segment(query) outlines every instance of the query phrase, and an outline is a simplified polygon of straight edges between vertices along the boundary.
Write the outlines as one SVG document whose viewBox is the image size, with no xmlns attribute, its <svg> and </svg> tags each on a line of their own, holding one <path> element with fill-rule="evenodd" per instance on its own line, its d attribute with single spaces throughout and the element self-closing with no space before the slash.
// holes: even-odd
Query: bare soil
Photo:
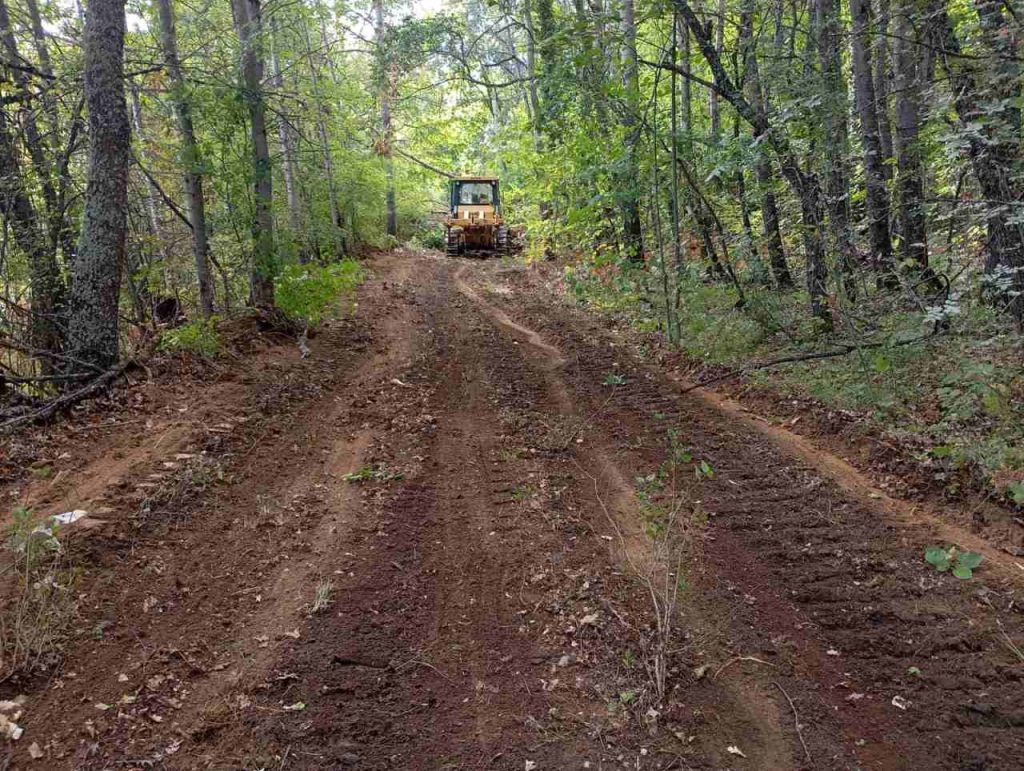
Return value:
<svg viewBox="0 0 1024 771">
<path fill-rule="evenodd" d="M 294 342 L 249 337 L 248 350 L 207 364 L 158 363 L 147 376 L 54 426 L 15 437 L 4 449 L 0 493 L 9 509 L 22 502 L 44 515 L 80 507 L 91 514 L 64 534 L 80 572 L 78 616 L 59 667 L 0 686 L 0 698 L 26 695 L 23 738 L 4 747 L 10 768 L 600 769 L 741 768 L 1003 769 L 1021 767 L 1024 731 L 1024 646 L 1023 566 L 984 530 L 965 528 L 962 513 L 902 500 L 820 443 L 768 424 L 717 395 L 683 394 L 670 369 L 625 345 L 599 321 L 558 301 L 516 267 L 404 252 L 374 257 L 354 317 L 323 328 L 304 359 Z M 681 503 L 672 534 L 653 527 L 648 486 L 672 451 L 684 458 L 673 499 Z M 986 560 L 969 582 L 936 572 L 922 557 L 931 543 L 955 543 L 982 553 Z M 665 586 L 679 590 L 659 633 L 656 607 L 664 607 Z"/>
</svg>

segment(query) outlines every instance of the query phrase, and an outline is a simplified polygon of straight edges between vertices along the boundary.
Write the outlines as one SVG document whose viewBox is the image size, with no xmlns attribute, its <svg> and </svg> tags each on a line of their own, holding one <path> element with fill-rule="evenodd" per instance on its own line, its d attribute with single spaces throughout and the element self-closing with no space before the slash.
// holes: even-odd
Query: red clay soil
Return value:
<svg viewBox="0 0 1024 771">
<path fill-rule="evenodd" d="M 82 507 L 91 517 L 65 535 L 80 573 L 78 614 L 61 663 L 43 673 L 3 683 L 0 698 L 24 694 L 23 736 L 5 747 L 10 768 L 306 768 L 412 769 L 925 768 L 1019 768 L 1024 734 L 1024 626 L 1019 599 L 1024 568 L 954 520 L 891 499 L 845 469 L 719 403 L 681 393 L 670 375 L 619 344 L 596 320 L 563 305 L 496 263 L 453 261 L 431 254 L 400 253 L 373 258 L 354 318 L 324 328 L 304 359 L 293 341 L 270 344 L 186 372 L 169 364 L 54 427 L 18 436 L 7 445 L 2 490 L 10 507 L 26 502 L 42 515 Z M 975 546 L 988 558 L 970 582 L 934 572 L 921 555 L 936 540 Z M 684 502 L 667 533 L 651 517 L 666 493 L 649 494 L 666 462 L 670 432 L 681 469 L 673 499 Z"/>
</svg>

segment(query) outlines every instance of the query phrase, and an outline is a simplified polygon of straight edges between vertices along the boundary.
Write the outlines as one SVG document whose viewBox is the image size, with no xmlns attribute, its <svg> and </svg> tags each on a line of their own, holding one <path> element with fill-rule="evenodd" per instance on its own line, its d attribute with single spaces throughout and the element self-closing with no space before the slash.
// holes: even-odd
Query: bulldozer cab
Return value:
<svg viewBox="0 0 1024 771">
<path fill-rule="evenodd" d="M 493 209 L 497 215 L 501 212 L 501 201 L 498 196 L 498 180 L 481 177 L 465 177 L 452 180 L 451 190 L 452 198 L 452 215 L 459 215 L 462 208 L 467 215 L 474 208 Z"/>
<path fill-rule="evenodd" d="M 466 176 L 452 179 L 450 183 L 449 213 L 445 220 L 447 239 L 447 251 L 449 255 L 474 254 L 482 256 L 507 253 L 508 236 L 502 215 L 498 178 L 479 176 Z"/>
</svg>

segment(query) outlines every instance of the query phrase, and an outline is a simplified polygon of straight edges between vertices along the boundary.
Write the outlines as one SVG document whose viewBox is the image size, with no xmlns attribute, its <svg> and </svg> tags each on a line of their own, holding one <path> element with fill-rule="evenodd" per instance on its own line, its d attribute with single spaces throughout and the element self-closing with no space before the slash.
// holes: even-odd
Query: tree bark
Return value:
<svg viewBox="0 0 1024 771">
<path fill-rule="evenodd" d="M 887 182 L 892 176 L 892 166 L 890 162 L 894 155 L 892 129 L 890 114 L 890 71 L 891 43 L 889 34 L 890 14 L 890 0 L 877 0 L 878 4 L 877 21 L 874 38 L 873 73 L 876 107 L 879 129 L 879 137 L 883 169 Z"/>
<path fill-rule="evenodd" d="M 880 134 L 872 61 L 871 26 L 871 11 L 870 0 L 849 0 L 851 17 L 853 24 L 852 47 L 852 65 L 857 109 L 860 121 L 860 132 L 863 149 L 866 205 L 868 218 L 868 232 L 874 270 L 888 272 L 892 270 L 892 245 L 889 225 L 890 213 L 889 195 L 886 180 L 887 173 Z"/>
<path fill-rule="evenodd" d="M 1024 227 L 1019 222 L 1024 196 L 1019 180 L 1015 178 L 1014 167 L 1019 161 L 1019 150 L 1012 131 L 992 119 L 990 108 L 979 100 L 979 84 L 967 61 L 960 56 L 962 50 L 952 20 L 942 8 L 937 13 L 943 52 L 943 65 L 952 82 L 955 107 L 962 125 L 978 124 L 982 129 L 966 131 L 972 165 L 984 198 L 987 230 L 987 246 L 986 273 L 993 273 L 1001 269 L 1008 270 L 1011 292 L 1008 298 L 1008 308 L 1018 321 L 1024 322 Z"/>
<path fill-rule="evenodd" d="M 170 0 L 157 0 L 160 26 L 160 38 L 165 67 L 171 82 L 172 100 L 182 142 L 182 157 L 184 169 L 184 184 L 189 220 L 192 230 L 192 248 L 199 292 L 199 308 L 203 317 L 208 318 L 214 311 L 214 287 L 210 269 L 209 250 L 202 172 L 202 160 L 196 139 L 190 100 L 178 53 L 174 14 Z"/>
<path fill-rule="evenodd" d="M 640 215 L 637 154 L 640 140 L 640 126 L 638 118 L 639 102 L 639 89 L 634 0 L 623 0 L 622 8 L 623 12 L 622 25 L 624 44 L 622 66 L 623 84 L 626 96 L 622 124 L 625 131 L 625 160 L 622 181 L 623 198 L 622 207 L 624 238 L 626 257 L 631 262 L 643 262 L 643 247 L 642 228 Z"/>
<path fill-rule="evenodd" d="M 44 375 L 53 374 L 52 357 L 44 354 L 59 354 L 63 348 L 63 331 L 61 326 L 66 292 L 58 264 L 45 236 L 38 228 L 38 217 L 33 203 L 26 189 L 13 129 L 5 112 L 0 108 L 0 213 L 10 229 L 18 248 L 26 255 L 29 267 L 29 286 L 31 294 L 31 308 L 29 338 L 32 347 L 44 353 L 38 360 Z"/>
<path fill-rule="evenodd" d="M 23 96 L 28 107 L 23 114 L 24 142 L 37 177 L 45 206 L 48 230 L 52 249 L 56 252 L 57 246 L 61 245 L 67 260 L 74 254 L 73 242 L 74 238 L 72 229 L 66 222 L 60 199 L 54 182 L 53 165 L 51 161 L 52 147 L 45 139 L 45 132 L 41 131 L 36 111 L 31 108 L 30 104 L 35 95 L 27 73 L 16 67 L 11 67 L 9 71 L 16 86 Z M 0 0 L 0 36 L 5 56 L 10 62 L 16 64 L 23 61 L 19 51 L 5 0 Z M 51 92 L 52 84 L 43 89 L 43 104 L 45 114 L 54 125 L 50 127 L 50 135 L 56 137 L 57 108 Z"/>
<path fill-rule="evenodd" d="M 156 247 L 161 260 L 167 262 L 166 241 L 156 204 L 156 199 L 159 194 L 155 182 L 147 177 L 145 187 L 144 204 L 152 236 L 156 242 Z M 129 91 L 132 123 L 136 137 L 140 147 L 139 155 L 145 157 L 145 151 L 147 140 L 141 114 L 141 102 L 137 86 L 130 84 Z M 129 276 L 134 268 L 129 267 Z"/>
<path fill-rule="evenodd" d="M 331 236 L 331 246 L 334 257 L 342 255 L 346 249 L 343 221 L 334 173 L 334 161 L 330 143 L 327 120 L 329 116 L 328 106 L 323 93 L 319 68 L 316 62 L 307 24 L 303 21 L 302 28 L 303 36 L 310 65 L 311 80 L 316 107 L 316 126 L 321 152 L 321 161 L 328 193 L 328 201 L 332 227 Z"/>
<path fill-rule="evenodd" d="M 309 261 L 308 250 L 305 245 L 305 237 L 302 224 L 302 208 L 300 200 L 296 170 L 297 166 L 294 139 L 291 128 L 284 116 L 278 116 L 277 121 L 278 140 L 281 148 L 282 166 L 289 217 L 289 223 L 293 238 L 298 246 L 298 261 L 303 264 Z M 280 91 L 284 89 L 284 79 L 280 62 L 278 26 L 276 16 L 271 18 L 271 62 L 274 87 Z"/>
<path fill-rule="evenodd" d="M 673 0 L 689 27 L 715 77 L 722 95 L 752 127 L 771 144 L 779 159 L 781 171 L 796 194 L 800 203 L 802 223 L 801 234 L 805 250 L 807 291 L 809 295 L 811 314 L 826 327 L 831 327 L 831 317 L 827 301 L 827 266 L 821 232 L 823 221 L 821 206 L 822 194 L 820 182 L 815 174 L 803 170 L 785 134 L 770 124 L 766 116 L 758 114 L 735 86 L 722 64 L 709 38 L 687 0 Z"/>
<path fill-rule="evenodd" d="M 928 265 L 927 230 L 924 203 L 924 173 L 922 153 L 919 138 L 921 123 L 921 68 L 917 57 L 919 41 L 914 26 L 916 13 L 915 0 L 904 0 L 897 13 L 895 57 L 896 122 L 897 190 L 900 231 L 900 261 L 906 267 L 925 269 Z"/>
<path fill-rule="evenodd" d="M 262 29 L 260 0 L 233 0 L 234 19 L 240 43 L 243 97 L 249 111 L 255 204 L 253 224 L 253 255 L 250 279 L 250 303 L 257 307 L 274 307 L 274 279 L 276 272 L 272 207 L 272 172 L 266 127 L 265 96 L 262 86 L 264 66 L 260 44 Z"/>
<path fill-rule="evenodd" d="M 125 0 L 91 0 L 87 9 L 84 37 L 84 85 L 89 127 L 89 153 L 84 214 L 79 246 L 72 272 L 68 345 L 73 360 L 82 363 L 75 366 L 106 368 L 116 363 L 119 357 L 118 322 L 118 300 L 125 253 L 128 167 L 130 154 L 130 135 L 124 87 Z"/>
<path fill-rule="evenodd" d="M 818 50 L 821 70 L 822 100 L 824 115 L 824 139 L 823 143 L 827 200 L 831 236 L 840 260 L 843 287 L 847 297 L 852 300 L 857 294 L 856 277 L 858 258 L 850 227 L 848 152 L 848 92 L 843 70 L 842 44 L 844 32 L 841 21 L 839 0 L 816 0 L 819 29 Z"/>
<path fill-rule="evenodd" d="M 769 158 L 759 143 L 756 149 L 755 174 L 761 194 L 762 230 L 767 249 L 769 265 L 777 286 L 781 288 L 790 288 L 795 285 L 786 260 L 785 251 L 780 228 L 780 220 L 774 188 L 774 176 Z M 748 0 L 741 18 L 740 36 L 744 59 L 744 83 L 748 100 L 759 117 L 767 123 L 766 109 L 761 87 L 760 70 L 753 41 L 753 17 L 755 6 L 753 0 Z M 754 127 L 753 133 L 756 140 L 758 133 Z"/>
<path fill-rule="evenodd" d="M 397 219 L 393 152 L 391 148 L 393 137 L 391 110 L 391 99 L 394 86 L 393 73 L 389 52 L 385 50 L 387 30 L 385 20 L 383 0 L 374 0 L 375 28 L 380 83 L 379 88 L 380 118 L 380 153 L 383 158 L 386 184 L 386 233 L 393 237 L 397 236 Z"/>
</svg>

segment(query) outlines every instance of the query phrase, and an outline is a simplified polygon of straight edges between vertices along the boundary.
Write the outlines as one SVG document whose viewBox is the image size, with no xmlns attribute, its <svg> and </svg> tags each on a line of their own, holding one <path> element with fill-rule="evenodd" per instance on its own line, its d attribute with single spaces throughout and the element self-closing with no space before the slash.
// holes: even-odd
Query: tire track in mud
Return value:
<svg viewBox="0 0 1024 771">
<path fill-rule="evenodd" d="M 250 373 L 255 382 L 243 390 L 244 401 L 220 406 L 222 411 L 243 412 L 255 402 L 269 404 L 266 415 L 253 415 L 226 439 L 214 432 L 205 443 L 223 478 L 154 507 L 141 521 L 127 514 L 111 520 L 110 529 L 85 535 L 82 545 L 98 561 L 82 591 L 98 633 L 81 636 L 52 687 L 31 697 L 25 730 L 42 749 L 50 767 L 105 768 L 111 763 L 170 764 L 175 758 L 194 768 L 197 760 L 186 751 L 188 737 L 231 712 L 235 693 L 259 679 L 302 623 L 303 609 L 309 604 L 326 547 L 345 531 L 348 496 L 343 484 L 332 497 L 326 482 L 356 468 L 369 435 L 347 430 L 349 405 L 324 397 L 324 381 L 358 391 L 376 382 L 378 369 L 399 363 L 406 348 L 392 332 L 410 321 L 401 313 L 378 320 L 371 341 L 391 341 L 375 352 L 347 324 L 314 342 L 314 359 L 273 379 Z M 122 514 L 133 502 L 116 489 L 105 492 Z M 309 383 L 300 379 L 305 369 L 341 368 Z M 379 292 L 379 284 L 371 284 L 363 294 Z M 209 406 L 199 391 L 196 402 Z M 129 541 L 132 527 L 142 528 Z"/>
<path fill-rule="evenodd" d="M 1005 768 L 1017 765 L 1024 742 L 1024 669 L 1004 641 L 1024 639 L 1017 585 L 994 567 L 967 584 L 936 573 L 922 560 L 923 547 L 956 531 L 938 524 L 893 517 L 881 507 L 866 504 L 783 452 L 733 417 L 692 398 L 681 397 L 668 378 L 644 367 L 583 315 L 556 309 L 550 299 L 518 295 L 513 302 L 494 297 L 521 326 L 531 328 L 559 347 L 569 361 L 564 370 L 575 393 L 604 414 L 602 421 L 619 441 L 621 454 L 639 468 L 659 462 L 658 438 L 671 428 L 715 471 L 715 477 L 693 485 L 711 519 L 703 590 L 733 613 L 727 632 L 738 654 L 759 656 L 774 665 L 774 676 L 796 698 L 815 767 L 846 766 L 826 735 L 835 726 L 861 766 L 876 768 Z M 600 385 L 610 372 L 627 378 L 610 401 Z"/>
</svg>

